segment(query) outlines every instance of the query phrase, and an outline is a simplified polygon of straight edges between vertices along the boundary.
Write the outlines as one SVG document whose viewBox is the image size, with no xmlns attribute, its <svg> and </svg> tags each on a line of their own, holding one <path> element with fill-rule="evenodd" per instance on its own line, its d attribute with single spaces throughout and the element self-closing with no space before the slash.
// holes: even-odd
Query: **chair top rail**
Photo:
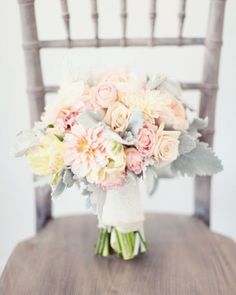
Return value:
<svg viewBox="0 0 236 295">
<path fill-rule="evenodd" d="M 213 85 L 205 85 L 201 83 L 189 82 L 181 82 L 180 84 L 182 89 L 185 90 L 202 90 L 210 87 L 211 88 L 215 88 L 215 86 Z M 44 89 L 45 93 L 55 93 L 59 90 L 59 86 L 53 85 L 49 86 L 45 86 Z M 32 92 L 32 89 L 31 90 Z"/>
<path fill-rule="evenodd" d="M 35 48 L 39 49 L 48 48 L 77 48 L 86 47 L 84 48 L 91 47 L 97 47 L 97 40 L 91 39 L 76 39 L 72 40 L 41 40 L 33 42 L 23 42 L 23 49 L 31 49 Z M 198 46 L 205 45 L 205 38 L 201 37 L 185 37 L 180 39 L 178 38 L 171 37 L 167 38 L 153 38 L 152 46 Z M 150 38 L 127 38 L 124 46 L 131 47 L 150 47 Z M 99 47 L 122 47 L 122 43 L 120 38 L 112 38 L 108 39 L 99 39 Z"/>
</svg>

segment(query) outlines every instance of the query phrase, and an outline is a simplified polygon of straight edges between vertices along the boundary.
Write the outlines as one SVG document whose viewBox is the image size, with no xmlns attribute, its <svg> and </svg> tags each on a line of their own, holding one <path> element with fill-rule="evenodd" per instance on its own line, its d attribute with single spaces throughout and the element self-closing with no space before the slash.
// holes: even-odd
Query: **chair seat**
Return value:
<svg viewBox="0 0 236 295">
<path fill-rule="evenodd" d="M 0 295 L 32 295 L 36 294 L 49 295 L 61 294 L 104 295 L 114 295 L 161 294 L 190 295 L 194 294 L 205 295 L 236 295 L 236 244 L 229 239 L 217 234 L 210 232 L 203 222 L 195 217 L 165 214 L 149 214 L 146 219 L 145 230 L 149 248 L 149 252 L 131 261 L 123 261 L 115 256 L 107 258 L 93 256 L 93 247 L 96 236 L 96 218 L 92 216 L 77 216 L 61 218 L 50 221 L 46 227 L 37 235 L 33 238 L 18 244 L 11 256 L 5 268 L 0 281 Z"/>
</svg>

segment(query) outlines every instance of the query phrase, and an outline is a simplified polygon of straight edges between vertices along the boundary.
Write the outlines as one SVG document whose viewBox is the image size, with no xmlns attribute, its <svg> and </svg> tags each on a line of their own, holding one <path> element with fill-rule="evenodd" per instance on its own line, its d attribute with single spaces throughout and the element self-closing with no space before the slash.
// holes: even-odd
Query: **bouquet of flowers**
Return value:
<svg viewBox="0 0 236 295">
<path fill-rule="evenodd" d="M 97 255 L 107 256 L 115 252 L 124 259 L 130 259 L 147 250 L 147 246 L 143 229 L 144 216 L 139 191 L 140 185 L 146 184 L 148 192 L 152 194 L 155 190 L 157 182 L 160 177 L 171 177 L 179 174 L 192 176 L 197 175 L 211 175 L 220 171 L 222 167 L 220 160 L 215 156 L 211 148 L 205 143 L 200 141 L 200 135 L 199 131 L 207 126 L 207 119 L 194 118 L 188 119 L 193 112 L 181 99 L 181 89 L 178 83 L 172 81 L 161 75 L 139 79 L 126 69 L 121 68 L 90 76 L 87 80 L 66 81 L 60 88 L 57 97 L 47 105 L 40 121 L 35 123 L 32 129 L 20 132 L 17 136 L 16 151 L 16 156 L 25 155 L 35 175 L 50 182 L 52 190 L 51 197 L 55 198 L 65 190 L 75 184 L 94 209 L 98 217 L 98 223 L 99 231 L 95 251 Z"/>
</svg>

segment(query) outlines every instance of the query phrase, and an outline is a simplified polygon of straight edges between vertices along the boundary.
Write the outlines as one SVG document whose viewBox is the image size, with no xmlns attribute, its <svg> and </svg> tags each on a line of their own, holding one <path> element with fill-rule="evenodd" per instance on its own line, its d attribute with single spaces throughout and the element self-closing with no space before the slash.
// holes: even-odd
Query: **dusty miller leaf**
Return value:
<svg viewBox="0 0 236 295">
<path fill-rule="evenodd" d="M 179 139 L 180 143 L 179 144 L 179 151 L 180 155 L 187 153 L 188 153 L 196 147 L 196 140 L 191 136 L 187 134 L 183 134 L 185 133 L 181 134 L 180 138 Z"/>
<path fill-rule="evenodd" d="M 63 181 L 63 178 L 61 177 L 57 184 L 56 183 L 55 187 L 53 187 L 51 194 L 52 199 L 56 199 L 60 194 L 62 194 L 66 187 L 66 186 Z"/>
<path fill-rule="evenodd" d="M 158 186 L 158 182 L 159 182 L 157 171 L 154 166 L 148 166 L 146 170 L 145 183 L 146 188 L 149 196 L 152 197 L 155 192 Z"/>
<path fill-rule="evenodd" d="M 160 88 L 160 89 L 164 89 L 170 93 L 177 98 L 180 99 L 182 94 L 182 90 L 180 84 L 179 82 L 178 84 L 178 82 L 166 79 L 166 80 L 161 83 Z"/>
<path fill-rule="evenodd" d="M 84 126 L 88 128 L 95 128 L 102 120 L 102 114 L 99 112 L 94 112 L 90 110 L 86 110 L 86 111 L 78 115 L 77 119 L 78 123 L 79 123 Z"/>
<path fill-rule="evenodd" d="M 134 145 L 136 142 L 136 138 L 134 136 L 131 132 L 127 132 L 124 134 L 124 138 L 123 138 L 118 134 L 109 129 L 105 129 L 104 132 L 105 134 L 108 138 L 118 142 L 124 145 L 130 146 L 128 145 Z"/>
<path fill-rule="evenodd" d="M 130 131 L 133 135 L 137 135 L 138 132 L 141 127 L 142 129 L 143 123 L 143 111 L 138 109 L 135 109 L 132 113 L 130 117 L 129 122 L 127 127 L 127 131 Z"/>
<path fill-rule="evenodd" d="M 164 89 L 169 92 L 174 96 L 177 98 L 180 98 L 182 94 L 182 90 L 179 82 L 170 80 L 165 76 L 161 75 L 156 75 L 149 80 L 147 85 L 149 89 L 153 90 L 156 89 Z"/>
<path fill-rule="evenodd" d="M 19 132 L 16 136 L 16 141 L 14 147 L 14 151 L 15 157 L 20 157 L 24 155 L 28 149 L 29 149 L 35 146 L 39 145 L 39 143 L 40 143 L 38 134 L 32 129 L 28 129 L 30 130 L 26 130 Z"/>
<path fill-rule="evenodd" d="M 171 167 L 173 172 L 176 173 L 180 172 L 183 175 L 193 176 L 197 175 L 202 176 L 212 175 L 222 170 L 223 168 L 221 162 L 210 147 L 205 143 L 201 142 L 197 142 L 196 146 L 191 152 L 181 155 L 172 163 Z"/>
<path fill-rule="evenodd" d="M 75 181 L 73 172 L 69 169 L 65 169 L 63 176 L 63 183 L 64 183 L 66 187 L 72 187 Z"/>
<path fill-rule="evenodd" d="M 194 137 L 198 137 L 200 136 L 200 132 L 199 134 L 198 130 L 201 130 L 207 127 L 208 123 L 208 118 L 203 119 L 199 118 L 195 118 L 191 123 L 188 130 L 188 134 Z"/>
</svg>

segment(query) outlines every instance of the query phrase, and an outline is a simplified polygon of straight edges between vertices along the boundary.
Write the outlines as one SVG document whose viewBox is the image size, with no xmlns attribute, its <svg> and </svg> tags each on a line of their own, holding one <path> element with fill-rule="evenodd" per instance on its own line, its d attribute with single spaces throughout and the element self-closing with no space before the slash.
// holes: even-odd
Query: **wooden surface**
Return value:
<svg viewBox="0 0 236 295">
<path fill-rule="evenodd" d="M 96 234 L 96 217 L 86 216 L 67 217 L 50 221 L 44 229 L 35 237 L 18 245 L 9 260 L 0 280 L 0 295 L 57 295 L 61 294 L 66 295 L 74 294 L 91 295 L 148 295 L 152 294 L 159 295 L 192 295 L 196 294 L 203 295 L 236 295 L 236 244 L 231 240 L 210 232 L 203 222 L 194 217 L 171 215 L 154 215 L 148 215 L 145 225 L 146 236 L 149 243 L 149 252 L 132 261 L 125 262 L 116 257 L 108 258 L 95 257 L 92 252 Z"/>
</svg>

